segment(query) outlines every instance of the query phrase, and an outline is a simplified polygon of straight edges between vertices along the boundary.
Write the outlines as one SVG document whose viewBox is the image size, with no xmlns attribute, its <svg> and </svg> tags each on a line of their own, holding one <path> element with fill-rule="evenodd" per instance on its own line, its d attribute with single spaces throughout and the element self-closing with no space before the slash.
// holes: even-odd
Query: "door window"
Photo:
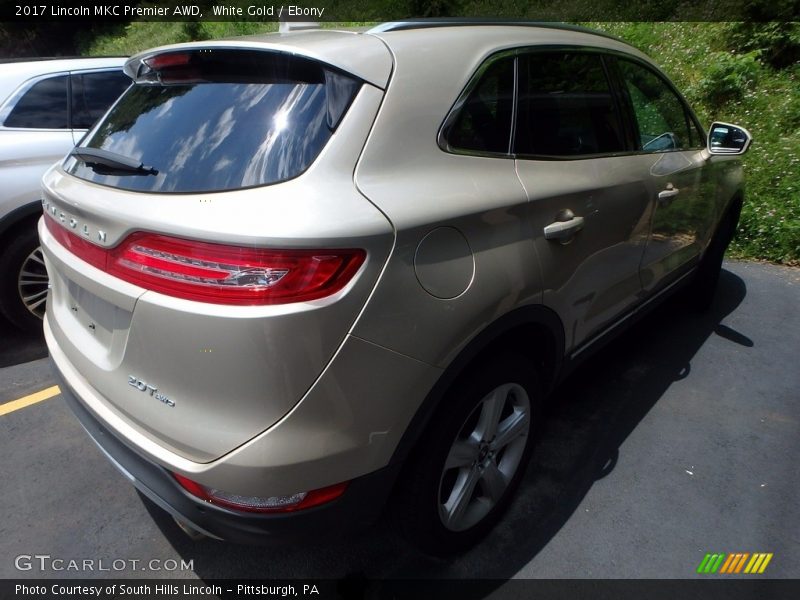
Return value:
<svg viewBox="0 0 800 600">
<path fill-rule="evenodd" d="M 569 52 L 540 52 L 520 56 L 519 91 L 517 125 L 515 135 L 514 152 L 519 155 L 566 157 L 615 153 L 626 150 L 618 112 L 600 56 L 596 54 Z"/>
<path fill-rule="evenodd" d="M 637 124 L 636 134 L 639 148 L 645 151 L 655 152 L 686 149 L 700 147 L 703 136 L 696 127 L 684 104 L 663 79 L 649 69 L 627 60 L 619 60 L 618 64 L 628 93 Z"/>
</svg>

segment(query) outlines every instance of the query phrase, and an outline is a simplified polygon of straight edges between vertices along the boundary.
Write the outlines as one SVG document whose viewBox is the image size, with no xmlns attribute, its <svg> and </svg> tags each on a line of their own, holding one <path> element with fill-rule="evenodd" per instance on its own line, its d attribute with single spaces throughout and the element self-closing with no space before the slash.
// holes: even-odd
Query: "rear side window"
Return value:
<svg viewBox="0 0 800 600">
<path fill-rule="evenodd" d="M 701 147 L 703 136 L 698 130 L 681 100 L 663 79 L 647 68 L 621 58 L 618 63 L 637 123 L 639 147 L 644 151 L 657 152 Z"/>
<path fill-rule="evenodd" d="M 42 80 L 36 83 L 26 92 L 19 99 L 4 121 L 3 126 L 11 128 L 62 129 L 69 129 L 68 106 L 68 77 L 64 75 Z"/>
<path fill-rule="evenodd" d="M 626 150 L 618 112 L 601 59 L 599 55 L 568 52 L 542 52 L 520 56 L 519 93 L 517 123 L 515 134 L 514 152 L 519 155 L 565 157 L 620 152 Z"/>
<path fill-rule="evenodd" d="M 449 150 L 483 153 L 509 153 L 513 104 L 514 68 L 514 56 L 509 56 L 490 62 L 479 78 L 452 120 L 444 128 L 443 135 Z"/>
<path fill-rule="evenodd" d="M 88 129 L 106 112 L 111 105 L 125 90 L 131 83 L 131 79 L 120 70 L 104 72 L 96 72 L 81 74 L 73 74 L 71 83 L 72 103 L 72 127 L 78 129 Z"/>
<path fill-rule="evenodd" d="M 135 191 L 174 193 L 223 191 L 277 183 L 297 176 L 307 169 L 327 143 L 361 85 L 360 81 L 317 62 L 281 53 L 229 50 L 203 50 L 197 52 L 160 55 L 141 68 L 135 83 L 81 145 L 132 158 L 153 168 L 158 174 L 124 173 L 89 165 L 74 157 L 68 159 L 64 167 L 74 175 L 97 183 Z"/>
</svg>

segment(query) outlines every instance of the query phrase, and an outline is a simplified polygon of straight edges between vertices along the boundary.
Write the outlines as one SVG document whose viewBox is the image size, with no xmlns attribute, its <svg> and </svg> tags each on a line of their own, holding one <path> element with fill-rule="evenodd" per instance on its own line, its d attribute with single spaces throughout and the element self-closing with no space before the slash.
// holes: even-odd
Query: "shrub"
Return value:
<svg viewBox="0 0 800 600">
<path fill-rule="evenodd" d="M 776 69 L 782 69 L 795 64 L 800 60 L 800 22 L 772 22 L 750 22 L 733 24 L 726 42 L 727 48 L 739 48 L 746 51 L 756 51 L 760 53 L 760 57 L 764 63 Z"/>
<path fill-rule="evenodd" d="M 701 97 L 712 107 L 717 108 L 728 102 L 741 99 L 747 89 L 751 88 L 757 78 L 760 66 L 758 61 L 759 51 L 755 50 L 742 54 L 735 54 L 731 52 L 709 52 L 709 64 L 703 70 L 699 85 Z"/>
</svg>

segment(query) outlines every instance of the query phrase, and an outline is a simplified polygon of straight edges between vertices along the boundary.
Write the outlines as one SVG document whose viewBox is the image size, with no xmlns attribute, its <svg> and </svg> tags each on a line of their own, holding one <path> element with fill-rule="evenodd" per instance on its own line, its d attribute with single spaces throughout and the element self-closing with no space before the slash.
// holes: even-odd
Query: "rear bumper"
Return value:
<svg viewBox="0 0 800 600">
<path fill-rule="evenodd" d="M 175 517 L 188 523 L 201 532 L 215 538 L 243 544 L 278 544 L 302 540 L 317 541 L 362 529 L 377 520 L 387 500 L 399 470 L 399 465 L 392 465 L 352 480 L 344 494 L 328 504 L 293 513 L 273 514 L 248 514 L 224 509 L 196 499 L 181 488 L 167 470 L 146 458 L 122 441 L 92 415 L 78 398 L 53 364 L 54 369 L 63 397 L 91 438 L 122 474 L 148 498 Z"/>
</svg>

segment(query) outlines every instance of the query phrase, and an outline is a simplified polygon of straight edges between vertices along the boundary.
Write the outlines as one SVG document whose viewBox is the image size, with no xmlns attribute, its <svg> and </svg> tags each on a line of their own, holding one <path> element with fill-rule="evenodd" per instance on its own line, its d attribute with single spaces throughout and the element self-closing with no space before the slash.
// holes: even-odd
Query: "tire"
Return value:
<svg viewBox="0 0 800 600">
<path fill-rule="evenodd" d="M 741 202 L 735 202 L 728 211 L 719 225 L 701 260 L 688 291 L 688 297 L 691 307 L 698 312 L 708 311 L 713 303 L 725 253 L 735 233 L 741 209 Z"/>
<path fill-rule="evenodd" d="M 22 330 L 32 332 L 41 330 L 47 294 L 47 289 L 49 280 L 44 265 L 35 224 L 26 223 L 22 225 L 18 233 L 5 244 L 0 253 L 0 312 L 12 323 Z"/>
<path fill-rule="evenodd" d="M 400 482 L 398 510 L 403 532 L 420 549 L 432 555 L 445 556 L 465 550 L 486 535 L 506 510 L 525 471 L 541 421 L 542 408 L 538 378 L 531 363 L 516 355 L 503 355 L 494 358 L 456 383 L 447 394 L 408 465 Z"/>
</svg>

